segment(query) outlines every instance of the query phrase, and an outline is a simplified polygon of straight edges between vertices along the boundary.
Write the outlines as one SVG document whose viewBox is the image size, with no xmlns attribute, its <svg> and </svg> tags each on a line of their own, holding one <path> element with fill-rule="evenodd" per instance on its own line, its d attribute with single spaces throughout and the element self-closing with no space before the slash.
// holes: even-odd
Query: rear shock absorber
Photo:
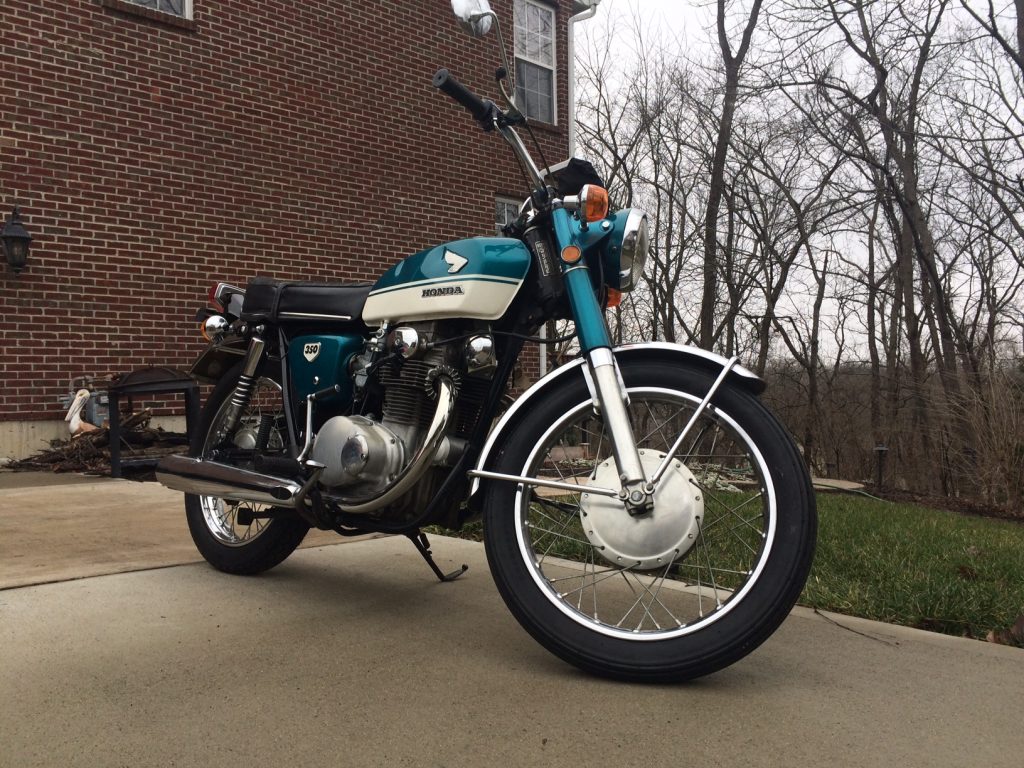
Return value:
<svg viewBox="0 0 1024 768">
<path fill-rule="evenodd" d="M 258 334 L 263 330 L 260 326 L 250 340 L 240 377 L 229 399 L 221 422 L 217 427 L 215 444 L 218 444 L 234 431 L 242 414 L 248 405 L 254 389 L 256 377 L 256 372 L 266 344 Z"/>
</svg>

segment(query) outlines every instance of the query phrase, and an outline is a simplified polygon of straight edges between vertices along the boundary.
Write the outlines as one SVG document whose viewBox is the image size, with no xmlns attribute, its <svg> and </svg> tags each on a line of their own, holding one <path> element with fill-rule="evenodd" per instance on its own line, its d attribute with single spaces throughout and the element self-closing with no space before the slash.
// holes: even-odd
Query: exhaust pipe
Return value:
<svg viewBox="0 0 1024 768">
<path fill-rule="evenodd" d="M 305 484 L 216 462 L 172 454 L 161 460 L 156 469 L 156 479 L 167 488 L 192 494 L 213 496 L 234 501 L 242 501 L 294 508 L 303 511 L 306 495 L 316 483 L 324 469 L 322 464 L 309 461 L 303 463 L 314 470 Z M 426 436 L 418 451 L 396 480 L 377 496 L 366 499 L 352 499 L 330 496 L 332 500 L 339 503 L 343 511 L 352 514 L 364 514 L 381 508 L 391 503 L 409 491 L 427 469 L 440 448 L 453 412 L 456 388 L 447 376 L 438 378 L 437 406 Z"/>
<path fill-rule="evenodd" d="M 156 478 L 161 484 L 170 489 L 192 494 L 213 496 L 229 500 L 296 508 L 304 498 L 303 486 L 293 480 L 262 474 L 221 463 L 177 455 L 168 455 L 161 460 L 156 469 Z"/>
</svg>

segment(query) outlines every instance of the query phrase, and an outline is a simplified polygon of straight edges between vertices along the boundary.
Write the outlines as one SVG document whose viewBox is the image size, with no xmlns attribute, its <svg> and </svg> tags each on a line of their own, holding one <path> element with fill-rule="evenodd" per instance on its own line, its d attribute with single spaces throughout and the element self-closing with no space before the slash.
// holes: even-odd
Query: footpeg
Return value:
<svg viewBox="0 0 1024 768">
<path fill-rule="evenodd" d="M 293 457 L 274 455 L 266 455 L 260 454 L 255 457 L 254 465 L 257 472 L 288 477 L 302 477 L 306 474 L 303 470 L 303 465 Z"/>
<path fill-rule="evenodd" d="M 433 559 L 428 538 L 422 531 L 417 530 L 415 533 L 410 533 L 406 534 L 437 577 L 442 582 L 450 582 L 456 579 L 468 570 L 468 565 L 464 564 L 458 569 L 447 574 L 444 574 Z"/>
</svg>

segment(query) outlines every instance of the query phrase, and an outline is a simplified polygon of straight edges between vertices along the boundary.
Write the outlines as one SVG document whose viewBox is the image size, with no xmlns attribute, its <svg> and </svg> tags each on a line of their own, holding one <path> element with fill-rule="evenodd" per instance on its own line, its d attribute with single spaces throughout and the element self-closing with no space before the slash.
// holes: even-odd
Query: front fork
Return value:
<svg viewBox="0 0 1024 768">
<path fill-rule="evenodd" d="M 570 214 L 563 209 L 556 209 L 552 213 L 562 269 L 579 339 L 586 362 L 586 379 L 595 408 L 602 416 L 611 441 L 613 455 L 621 485 L 619 496 L 631 515 L 641 515 L 653 509 L 654 484 L 646 478 L 628 415 L 628 396 L 613 353 L 602 309 L 596 298 L 585 261 L 572 251 L 567 252 L 574 261 L 566 261 L 563 255 L 570 246 L 578 248 Z"/>
<path fill-rule="evenodd" d="M 650 510 L 653 502 L 653 487 L 645 476 L 628 415 L 628 396 L 613 354 L 609 347 L 600 347 L 586 353 L 585 375 L 594 403 L 595 411 L 603 415 L 605 427 L 610 437 L 613 456 L 621 484 L 619 496 L 632 516 L 640 515 Z"/>
</svg>

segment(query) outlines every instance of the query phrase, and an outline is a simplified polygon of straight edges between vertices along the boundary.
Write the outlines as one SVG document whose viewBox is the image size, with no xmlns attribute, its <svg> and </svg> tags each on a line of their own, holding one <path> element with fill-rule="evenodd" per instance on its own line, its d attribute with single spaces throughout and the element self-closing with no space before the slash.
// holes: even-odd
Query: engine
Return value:
<svg viewBox="0 0 1024 768">
<path fill-rule="evenodd" d="M 319 480 L 328 487 L 337 487 L 357 484 L 384 485 L 395 477 L 404 465 L 404 444 L 393 432 L 363 416 L 338 416 L 327 420 L 315 437 L 311 458 L 326 466 Z"/>
<path fill-rule="evenodd" d="M 456 393 L 455 406 L 444 439 L 433 458 L 433 466 L 452 466 L 460 455 L 467 437 L 478 421 L 487 396 L 496 363 L 491 337 L 485 332 L 473 334 L 440 327 L 441 322 L 396 327 L 385 340 L 385 352 L 390 356 L 372 372 L 382 394 L 379 417 L 339 416 L 328 419 L 317 433 L 310 458 L 325 465 L 320 481 L 327 487 L 345 489 L 345 495 L 367 496 L 383 490 L 400 475 L 428 436 L 429 427 L 437 409 L 437 378 L 444 377 L 453 383 Z M 431 479 L 444 474 L 427 470 L 414 496 L 419 498 L 430 492 L 435 483 Z M 447 343 L 436 343 L 447 338 L 454 339 Z"/>
</svg>

